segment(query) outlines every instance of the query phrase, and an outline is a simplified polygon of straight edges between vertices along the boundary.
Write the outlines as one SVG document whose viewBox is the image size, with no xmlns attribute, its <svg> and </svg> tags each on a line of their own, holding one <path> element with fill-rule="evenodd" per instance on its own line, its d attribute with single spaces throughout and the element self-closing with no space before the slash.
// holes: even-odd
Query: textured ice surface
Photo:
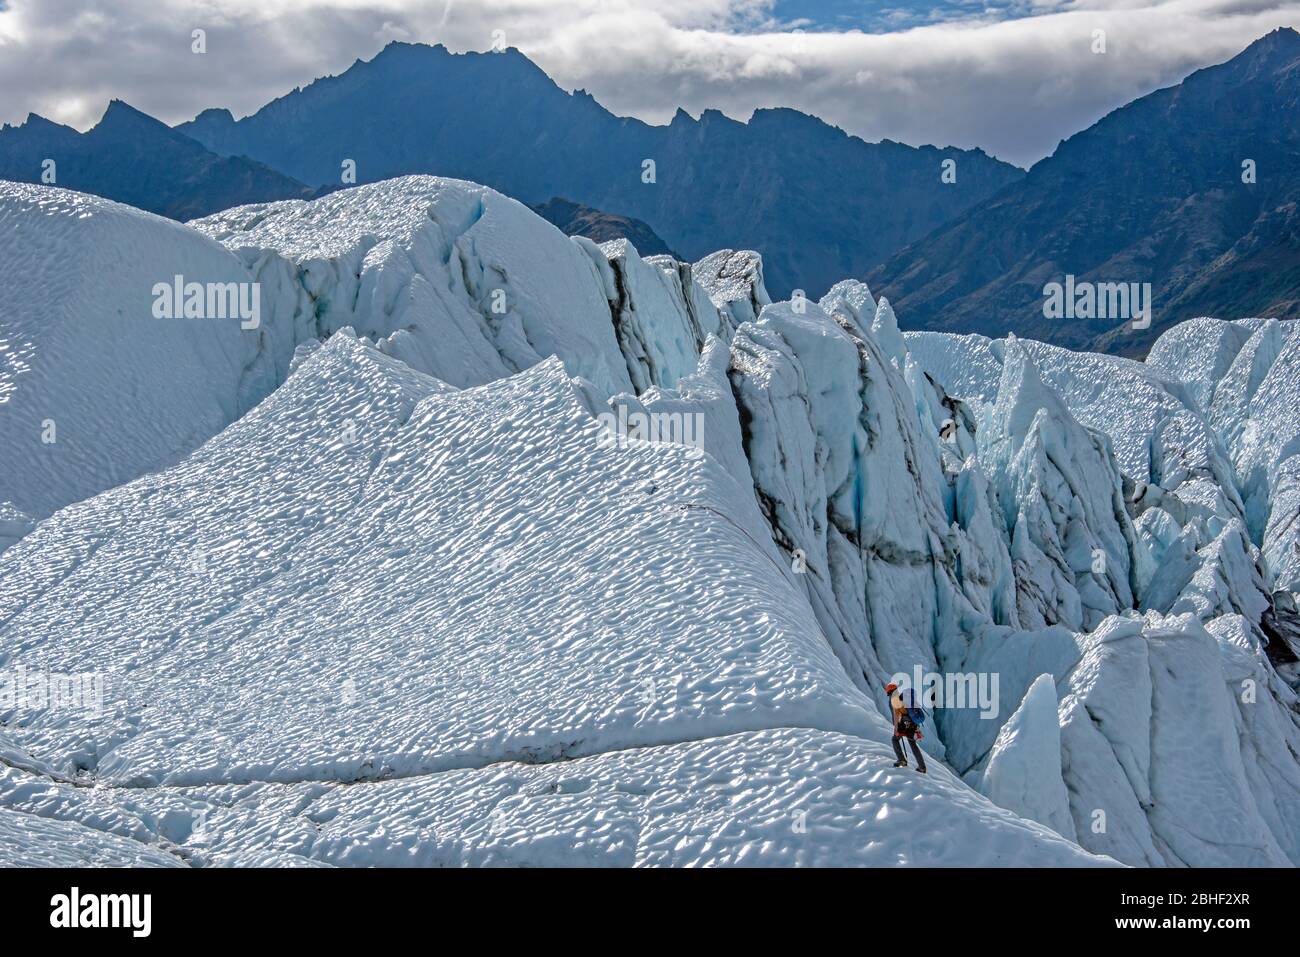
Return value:
<svg viewBox="0 0 1300 957">
<path fill-rule="evenodd" d="M 577 245 L 527 207 L 488 188 L 461 181 L 427 176 L 410 176 L 335 192 L 314 201 L 288 201 L 239 207 L 190 223 L 236 252 L 262 284 L 275 314 L 293 318 L 282 322 L 283 334 L 297 341 L 351 327 L 361 336 L 379 341 L 381 350 L 454 386 L 477 385 L 522 369 L 557 354 L 573 374 L 582 375 L 610 393 L 632 386 L 616 342 L 603 287 L 588 256 Z"/>
<path fill-rule="evenodd" d="M 690 268 L 667 257 L 657 257 L 658 263 L 643 261 L 629 241 L 621 238 L 599 246 L 580 237 L 572 241 L 588 253 L 600 274 L 619 346 L 627 366 L 627 372 L 638 393 L 654 386 L 674 387 L 679 379 L 693 373 L 706 338 L 724 331 L 720 313 L 693 281 Z"/>
<path fill-rule="evenodd" d="M 1188 603 L 1213 609 L 1194 594 L 1180 598 L 1185 587 L 1204 595 L 1206 575 L 1223 575 L 1223 551 L 1214 544 L 1229 526 L 1240 523 L 1258 554 L 1247 557 L 1246 565 L 1258 562 L 1264 574 L 1244 572 L 1220 588 L 1257 607 L 1256 593 L 1291 582 L 1297 530 L 1290 518 L 1300 506 L 1294 474 L 1300 474 L 1300 460 L 1288 453 L 1288 439 L 1298 428 L 1290 411 L 1300 397 L 1300 384 L 1288 374 L 1282 346 L 1290 326 L 1258 320 L 1229 323 L 1203 319 L 1176 326 L 1158 341 L 1146 363 L 1081 353 L 1023 340 L 1017 343 L 1036 363 L 1045 382 L 1080 423 L 1107 435 L 1126 479 L 1124 497 L 1149 560 L 1136 573 L 1141 608 L 1170 611 Z M 992 401 L 1010 344 L 981 337 L 909 332 L 906 337 L 911 354 L 942 387 L 982 408 Z M 1256 409 L 1252 397 L 1267 382 L 1266 398 Z"/>
<path fill-rule="evenodd" d="M 706 270 L 711 286 L 696 283 L 692 267 L 662 255 L 644 261 L 626 239 L 599 246 L 583 238 L 570 239 L 525 206 L 484 186 L 440 177 L 410 176 L 336 192 L 314 201 L 290 201 L 241 207 L 190 223 L 235 251 L 263 284 L 284 334 L 297 342 L 348 327 L 411 366 L 456 386 L 478 385 L 520 371 L 552 355 L 606 394 L 671 385 L 692 372 L 708 335 L 729 335 L 734 326 L 725 297 L 767 302 L 761 283 L 761 261 L 753 254 L 735 254 L 734 271 L 722 279 Z M 708 298 L 716 289 L 719 305 Z"/>
<path fill-rule="evenodd" d="M 684 446 L 658 443 L 608 448 L 557 362 L 476 390 L 452 391 L 344 333 L 319 348 L 272 397 L 180 465 L 64 511 L 2 556 L 0 607 L 16 609 L 0 626 L 8 666 L 30 661 L 58 674 L 98 670 L 112 675 L 108 722 L 57 710 L 30 716 L 12 732 L 20 746 L 65 770 L 91 764 L 105 782 L 132 784 L 382 777 L 511 759 L 543 760 L 770 726 L 797 725 L 866 734 L 876 713 L 853 688 L 819 634 L 814 616 L 765 538 L 753 507 L 714 459 Z"/>
<path fill-rule="evenodd" d="M 1122 470 L 1133 479 L 1149 479 L 1153 466 L 1149 439 L 1166 419 L 1189 419 L 1187 444 L 1197 448 L 1210 442 L 1210 432 L 1197 414 L 1197 409 L 1177 383 L 1144 364 L 1122 357 L 1074 351 L 1023 338 L 1019 343 L 1039 369 L 1044 382 L 1061 397 L 1079 423 L 1108 435 Z M 991 340 L 984 336 L 910 331 L 904 335 L 910 355 L 943 385 L 948 393 L 980 406 L 990 404 L 997 395 L 1007 340 Z"/>
<path fill-rule="evenodd" d="M 74 780 L 26 754 L 0 729 L 0 866 L 184 866 L 183 852 L 159 836 L 147 815 L 141 815 L 125 807 L 117 794 L 109 789 L 77 786 Z"/>
<path fill-rule="evenodd" d="M 31 658 L 50 672 L 111 672 L 103 717 L 56 709 L 24 713 L 8 729 L 30 771 L 6 770 L 0 802 L 19 827 L 103 830 L 106 847 L 137 841 L 142 859 L 166 860 L 172 843 L 197 863 L 853 863 L 1058 864 L 1090 862 L 1067 842 L 980 799 L 941 768 L 924 781 L 889 770 L 884 722 L 849 683 L 736 481 L 710 456 L 662 443 L 609 448 L 556 362 L 488 386 L 456 392 L 342 332 L 298 361 L 293 377 L 271 397 L 180 465 L 63 511 L 4 555 L 0 605 L 17 609 L 0 631 L 8 667 Z M 50 778 L 88 770 L 104 786 L 92 792 Z M 330 782 L 402 777 L 401 781 L 340 787 Z M 304 782 L 295 790 L 259 782 Z"/>
<path fill-rule="evenodd" d="M 745 322 L 757 319 L 763 308 L 771 301 L 763 281 L 762 256 L 751 250 L 736 250 L 724 249 L 711 254 L 693 265 L 694 279 L 705 291 L 714 305 L 728 316 L 730 326 L 734 328 Z"/>
<path fill-rule="evenodd" d="M 524 206 L 482 186 L 427 176 L 405 177 L 316 199 L 239 207 L 185 226 L 95 197 L 41 186 L 0 183 L 0 255 L 6 278 L 0 289 L 0 443 L 12 453 L 0 458 L 0 551 L 56 509 L 173 463 L 252 407 L 285 379 L 295 348 L 350 326 L 385 352 L 456 386 L 477 385 L 512 374 L 554 354 L 605 394 L 644 389 L 694 372 L 699 352 L 709 334 L 729 336 L 735 324 L 714 306 L 688 266 L 663 256 L 644 262 L 627 243 L 593 256 Z M 240 319 L 155 319 L 154 287 L 180 276 L 189 284 L 241 283 L 259 302 L 257 328 L 241 328 Z M 764 303 L 760 261 L 746 253 L 726 286 Z"/>
<path fill-rule="evenodd" d="M 769 303 L 757 254 L 725 250 L 692 265 L 565 237 L 515 202 L 474 184 L 411 176 L 319 199 L 227 211 L 191 230 L 53 189 L 6 194 L 5 212 L 34 247 L 81 252 L 91 286 L 127 302 L 143 260 L 261 281 L 264 322 L 251 342 L 197 325 L 175 340 L 100 341 L 95 312 L 40 267 L 2 292 L 26 312 L 0 312 L 0 404 L 69 416 L 69 377 L 84 372 L 93 389 L 75 410 L 127 431 L 95 447 L 118 471 L 67 481 L 43 445 L 20 458 L 0 491 L 0 683 L 10 693 L 16 668 L 55 684 L 82 675 L 102 680 L 102 707 L 0 700 L 0 837 L 15 834 L 13 860 L 230 864 L 1063 864 L 1092 860 L 1038 823 L 1132 865 L 1300 863 L 1300 717 L 1284 635 L 1300 628 L 1287 592 L 1297 487 L 1293 327 L 1262 322 L 1179 326 L 1158 343 L 1149 364 L 974 337 L 900 335 L 890 304 L 848 279 L 819 302 Z M 1000 683 L 992 701 L 936 704 L 925 741 L 932 775 L 893 770 L 880 686 L 912 669 Z M 702 445 L 618 441 L 596 415 L 699 417 Z M 65 321 L 33 324 L 45 283 Z"/>
<path fill-rule="evenodd" d="M 1167 376 L 1181 380 L 1201 400 L 1214 427 L 1229 454 L 1245 507 L 1245 517 L 1251 538 L 1260 549 L 1271 586 L 1293 592 L 1300 590 L 1300 411 L 1300 324 L 1271 320 L 1249 320 L 1233 323 L 1201 318 L 1172 328 L 1158 339 L 1147 362 Z"/>
<path fill-rule="evenodd" d="M 213 435 L 274 388 L 284 373 L 292 351 L 268 349 L 267 328 L 243 329 L 239 319 L 155 319 L 153 287 L 182 275 L 186 282 L 213 283 L 240 282 L 248 278 L 239 261 L 218 243 L 180 224 L 103 199 L 66 190 L 0 181 L 0 466 L 0 550 L 14 537 L 20 521 L 9 508 L 35 519 L 151 470 L 168 466 Z"/>
<path fill-rule="evenodd" d="M 604 402 L 592 401 L 592 412 L 615 412 L 623 406 L 629 414 L 636 412 L 672 416 L 701 416 L 699 430 L 702 448 L 721 464 L 736 481 L 738 502 L 749 502 L 757 507 L 739 416 L 728 375 L 730 354 L 727 346 L 715 337 L 706 343 L 696 371 L 678 381 L 677 388 L 668 390 L 653 387 L 638 397 L 624 394 Z M 764 534 L 759 536 L 767 545 L 769 537 Z"/>
<path fill-rule="evenodd" d="M 1159 337 L 1147 356 L 1146 365 L 1170 380 L 1180 382 L 1186 386 L 1199 408 L 1207 410 L 1212 408 L 1215 391 L 1237 355 L 1261 324 L 1261 320 L 1248 320 L 1240 322 L 1227 322 L 1211 318 L 1199 318 L 1175 325 Z"/>
<path fill-rule="evenodd" d="M 70 821 L 18 812 L 0 804 L 0 867 L 46 867 L 69 868 L 94 867 L 185 867 L 182 859 L 129 839 Z"/>
<path fill-rule="evenodd" d="M 991 798 L 1023 815 L 1055 826 L 1059 833 L 1072 834 L 1087 849 L 1136 866 L 1280 866 L 1299 859 L 1300 769 L 1289 757 L 1300 744 L 1295 694 L 1270 666 L 1250 622 L 1238 616 L 1220 615 L 1206 630 L 1193 615 L 1136 617 L 1110 617 L 1088 635 L 1056 628 L 1035 632 L 994 629 L 972 643 L 965 669 L 1000 674 L 1002 699 L 1014 712 L 1002 728 L 964 713 L 948 717 L 949 761 Z M 1069 826 L 1061 824 L 1060 795 L 1068 796 Z M 1049 703 L 1056 710 L 1059 730 L 1044 719 Z"/>
<path fill-rule="evenodd" d="M 1239 724 L 1233 699 L 1242 687 L 1225 684 L 1218 642 L 1190 616 L 1172 620 L 1150 615 L 1146 620 L 1114 620 L 1085 639 L 1086 651 L 1061 702 L 1063 762 L 1075 823 L 1086 846 L 1129 863 L 1208 866 L 1279 866 L 1296 857 L 1295 832 L 1274 834 L 1261 813 L 1242 759 Z M 1105 811 L 1106 830 L 1089 834 L 1099 809 Z M 1291 841 L 1284 851 L 1278 838 Z M 1294 776 L 1287 790 L 1294 795 Z"/>
<path fill-rule="evenodd" d="M 878 306 L 866 284 L 857 280 L 842 280 L 831 287 L 818 303 L 822 310 L 830 315 L 836 315 L 847 321 L 856 332 L 865 336 L 866 332 L 871 330 Z"/>
<path fill-rule="evenodd" d="M 136 839 L 142 849 L 160 843 L 195 864 L 382 866 L 696 866 L 1090 866 L 1112 863 L 1085 853 L 1056 834 L 988 802 L 939 766 L 926 778 L 892 768 L 892 753 L 887 744 L 810 729 L 778 728 L 662 746 L 621 751 L 547 765 L 509 763 L 352 785 L 328 783 L 113 790 L 113 805 L 83 797 L 83 791 L 26 776 L 8 787 L 0 776 L 0 810 L 35 829 L 52 816 L 89 822 Z"/>
<path fill-rule="evenodd" d="M 1233 325 L 1201 320 L 1175 328 L 1153 351 L 1149 363 L 1075 353 L 1038 343 L 923 333 L 905 335 L 910 361 L 926 374 L 909 374 L 909 382 L 931 424 L 951 418 L 951 441 L 940 446 L 950 472 L 967 435 L 959 395 L 979 416 L 977 478 L 988 472 L 1001 502 L 1017 579 L 1018 625 L 1031 629 L 1042 622 L 1027 610 L 1056 594 L 1058 614 L 1077 599 L 1091 635 L 971 629 L 962 671 L 994 670 L 1001 676 L 1004 699 L 1019 700 L 1031 669 L 1003 649 L 1033 647 L 1040 668 L 1048 665 L 1060 699 L 1061 759 L 1039 758 L 1008 777 L 986 776 L 998 750 L 985 723 L 940 713 L 950 760 L 988 793 L 1038 820 L 1051 819 L 1056 774 L 1063 776 L 1077 837 L 1085 847 L 1136 865 L 1262 864 L 1300 861 L 1293 804 L 1299 795 L 1295 691 L 1268 660 L 1283 660 L 1260 626 L 1271 607 L 1263 574 L 1286 568 L 1285 544 L 1276 544 L 1277 508 L 1288 508 L 1286 450 L 1297 401 L 1284 364 L 1288 327 L 1256 321 Z M 1041 371 L 1041 388 L 1007 403 L 1007 368 L 1023 365 Z M 1127 576 L 1105 582 L 1082 559 L 1100 545 L 1108 572 L 1132 555 Z M 1080 424 L 1106 436 L 1089 466 L 1066 448 L 1087 451 Z M 1135 597 L 1143 608 L 1182 617 L 1098 618 L 1129 606 Z M 1116 495 L 1118 475 L 1104 464 L 1108 444 L 1125 475 L 1122 499 Z M 1192 687 L 1208 704 L 1196 711 L 1178 705 Z M 1004 747 L 1022 735 L 1020 717 L 1003 728 Z M 1029 535 L 1016 536 L 1026 512 L 1042 510 Z M 977 481 L 956 502 L 980 503 Z M 1251 399 L 1267 382 L 1269 401 L 1257 409 Z M 1213 760 L 1198 762 L 1193 753 L 1199 739 Z M 1108 830 L 1095 830 L 1098 812 L 1106 812 Z M 1078 626 L 1069 613 L 1052 619 Z"/>
<path fill-rule="evenodd" d="M 1069 814 L 1068 795 L 1061 773 L 1061 753 L 1055 685 L 1051 674 L 1043 674 L 1032 683 L 1019 707 L 1000 731 L 980 780 L 980 790 L 1001 806 L 1015 811 L 1022 816 L 1042 823 L 1065 836 L 1076 839 L 1075 829 Z"/>
<path fill-rule="evenodd" d="M 814 303 L 768 305 L 757 322 L 741 326 L 732 345 L 731 382 L 739 408 L 755 490 L 776 536 L 817 612 L 823 629 L 860 686 L 880 690 L 891 672 L 935 664 L 932 642 L 937 614 L 935 591 L 936 566 L 947 562 L 947 521 L 942 500 L 940 469 L 920 431 L 914 404 L 900 373 L 885 358 L 874 341 L 852 326 L 844 327 Z"/>
<path fill-rule="evenodd" d="M 997 396 L 984 413 L 978 432 L 979 459 L 989 475 L 1008 530 L 1017 585 L 1019 620 L 1023 626 L 1036 628 L 1059 622 L 1075 629 L 1092 629 L 1106 616 L 1134 605 L 1138 567 L 1145 560 L 1123 501 L 1122 478 L 1106 437 L 1080 426 L 1058 395 L 1045 385 L 1031 356 L 1018 339 L 1008 341 Z"/>
</svg>

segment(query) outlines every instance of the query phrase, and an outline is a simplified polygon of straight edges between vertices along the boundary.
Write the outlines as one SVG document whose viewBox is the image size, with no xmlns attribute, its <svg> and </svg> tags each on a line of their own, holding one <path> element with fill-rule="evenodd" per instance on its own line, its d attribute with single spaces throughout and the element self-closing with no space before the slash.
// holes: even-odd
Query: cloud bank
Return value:
<svg viewBox="0 0 1300 957">
<path fill-rule="evenodd" d="M 566 89 L 586 88 L 613 112 L 665 123 L 679 106 L 694 114 L 711 107 L 743 120 L 757 107 L 792 105 L 865 138 L 979 148 L 1024 166 L 1050 153 L 1058 142 L 1121 104 L 1230 56 L 1277 26 L 1300 26 L 1300 2 L 1257 0 L 1045 0 L 1008 6 L 949 5 L 936 21 L 876 35 L 809 23 L 806 17 L 783 21 L 771 0 L 309 0 L 65 0 L 8 0 L 0 5 L 0 122 L 21 122 L 30 110 L 85 130 L 115 96 L 172 124 L 188 119 L 205 107 L 223 106 L 242 116 L 287 91 L 374 55 L 390 39 L 443 43 L 453 50 L 488 49 L 497 37 L 525 52 Z M 192 53 L 193 30 L 206 30 L 206 54 Z M 1104 31 L 1105 53 L 1097 53 L 1097 31 Z"/>
</svg>

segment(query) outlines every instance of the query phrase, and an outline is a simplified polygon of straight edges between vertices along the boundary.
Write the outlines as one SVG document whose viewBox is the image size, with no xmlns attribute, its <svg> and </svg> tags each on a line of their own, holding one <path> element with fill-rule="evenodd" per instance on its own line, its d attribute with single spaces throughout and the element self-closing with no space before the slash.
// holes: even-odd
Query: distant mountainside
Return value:
<svg viewBox="0 0 1300 957">
<path fill-rule="evenodd" d="M 639 220 L 605 212 L 583 204 L 556 197 L 545 203 L 533 206 L 534 211 L 568 235 L 580 235 L 599 243 L 622 238 L 628 239 L 642 256 L 669 255 L 682 260 L 647 224 Z"/>
<path fill-rule="evenodd" d="M 392 42 L 372 59 L 287 94 L 238 122 L 227 110 L 208 110 L 176 128 L 223 155 L 247 155 L 315 187 L 339 182 L 343 161 L 355 160 L 357 182 L 371 182 L 411 173 L 432 173 L 482 182 L 532 205 L 558 197 L 645 221 L 671 247 L 692 260 L 721 247 L 754 248 L 764 253 L 766 280 L 776 296 L 800 287 L 813 297 L 846 275 L 866 272 L 894 252 L 1023 176 L 1023 171 L 976 151 L 865 142 L 810 116 L 788 109 L 759 109 L 747 124 L 708 110 L 697 120 L 680 111 L 665 127 L 614 116 L 585 91 L 565 92 L 520 52 L 452 54 L 442 47 Z M 956 161 L 956 183 L 941 182 L 943 160 Z"/>
<path fill-rule="evenodd" d="M 117 99 L 111 102 L 99 123 L 85 134 L 33 114 L 21 125 L 0 128 L 0 177 L 18 182 L 40 183 L 45 159 L 55 161 L 55 185 L 99 195 L 178 220 L 193 219 L 240 204 L 311 196 L 312 188 L 246 157 L 216 155 L 201 144 Z"/>
<path fill-rule="evenodd" d="M 1284 28 L 1263 37 L 1229 62 L 1195 72 L 1180 84 L 1140 98 L 1069 139 L 1023 178 L 900 252 L 867 275 L 872 289 L 887 296 L 909 327 L 1002 336 L 1008 331 L 1059 344 L 1143 355 L 1163 329 L 1201 314 L 1226 318 L 1300 315 L 1300 108 L 1300 34 Z M 1080 282 L 1152 283 L 1153 313 L 1150 329 L 1135 332 L 1123 319 L 1045 319 L 1043 286 L 1068 274 Z M 1243 183 L 1244 163 L 1253 161 L 1256 182 Z"/>
</svg>

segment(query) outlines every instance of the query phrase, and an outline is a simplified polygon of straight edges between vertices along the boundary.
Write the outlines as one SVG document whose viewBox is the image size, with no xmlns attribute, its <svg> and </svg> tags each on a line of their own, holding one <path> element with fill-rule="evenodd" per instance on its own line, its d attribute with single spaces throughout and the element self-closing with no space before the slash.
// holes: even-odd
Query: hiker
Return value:
<svg viewBox="0 0 1300 957">
<path fill-rule="evenodd" d="M 914 691 L 909 690 L 910 704 L 905 702 L 895 683 L 888 683 L 885 690 L 889 695 L 893 724 L 893 734 L 892 741 L 897 760 L 893 767 L 907 767 L 908 763 L 905 757 L 901 741 L 904 737 L 908 739 L 912 752 L 916 759 L 918 773 L 927 773 L 924 757 L 916 741 L 924 737 L 920 730 L 919 723 L 924 721 L 924 711 L 916 704 Z"/>
</svg>

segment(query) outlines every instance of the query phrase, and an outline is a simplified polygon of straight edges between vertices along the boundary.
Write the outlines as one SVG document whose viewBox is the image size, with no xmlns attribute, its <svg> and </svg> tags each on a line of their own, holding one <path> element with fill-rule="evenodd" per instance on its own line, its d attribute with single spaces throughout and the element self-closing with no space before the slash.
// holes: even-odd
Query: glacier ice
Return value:
<svg viewBox="0 0 1300 957">
<path fill-rule="evenodd" d="M 275 394 L 180 465 L 67 509 L 5 554 L 17 567 L 40 555 L 35 574 L 4 576 L 0 606 L 22 608 L 0 624 L 0 643 L 60 674 L 89 670 L 112 675 L 101 719 L 68 710 L 31 718 L 11 734 L 26 751 L 70 774 L 89 759 L 104 782 L 131 785 L 383 777 L 515 759 L 538 761 L 785 724 L 863 734 L 874 716 L 820 640 L 811 611 L 790 588 L 788 570 L 753 544 L 764 529 L 712 457 L 663 442 L 606 447 L 563 371 L 553 362 L 476 389 L 456 392 L 344 332 L 331 336 Z M 241 675 L 266 675 L 267 693 L 250 694 Z M 78 528 L 96 528 L 97 546 L 90 550 Z M 748 609 L 742 621 L 729 610 L 733 601 Z M 70 600 L 84 594 L 95 611 Z"/>
<path fill-rule="evenodd" d="M 1087 853 L 1048 829 L 999 808 L 940 768 L 925 782 L 889 767 L 888 744 L 806 728 L 774 728 L 667 745 L 610 752 L 547 765 L 509 762 L 373 782 L 262 783 L 171 788 L 117 789 L 109 802 L 100 793 L 15 772 L 0 776 L 0 811 L 31 832 L 63 825 L 120 845 L 136 844 L 142 859 L 225 866 L 890 866 L 1113 866 L 1113 862 Z M 42 859 L 21 841 L 11 845 L 15 860 Z"/>
<path fill-rule="evenodd" d="M 1061 743 L 1056 689 L 1052 674 L 1043 674 L 1033 681 L 1020 705 L 1003 726 L 984 766 L 979 781 L 980 790 L 1001 806 L 1015 811 L 1024 817 L 1044 824 L 1058 833 L 1073 839 L 1078 839 L 1069 813 L 1068 794 L 1061 772 Z"/>
<path fill-rule="evenodd" d="M 979 459 L 988 474 L 1009 533 L 1018 599 L 1018 620 L 1030 629 L 1061 622 L 1074 629 L 1093 630 L 1104 617 L 1135 605 L 1136 583 L 1143 556 L 1123 500 L 1123 479 L 1106 437 L 1081 427 L 1059 396 L 1042 382 L 1036 365 L 1019 341 L 1008 341 L 998 391 L 978 429 Z"/>
<path fill-rule="evenodd" d="M 0 181 L 0 360 L 0 549 L 25 528 L 64 506 L 174 463 L 245 412 L 275 387 L 292 353 L 272 350 L 265 328 L 243 329 L 237 319 L 157 319 L 153 315 L 154 287 L 180 276 L 193 282 L 245 282 L 249 277 L 238 260 L 216 242 L 185 226 L 103 199 L 61 189 Z"/>
<path fill-rule="evenodd" d="M 294 343 L 349 327 L 408 365 L 455 386 L 477 385 L 522 370 L 555 353 L 569 361 L 571 370 L 610 391 L 631 387 L 610 323 L 591 320 L 608 314 L 603 289 L 582 249 L 523 205 L 486 187 L 428 176 L 413 176 L 339 191 L 311 201 L 295 200 L 238 207 L 189 224 L 234 251 L 261 284 L 281 335 Z"/>
<path fill-rule="evenodd" d="M 604 446 L 576 385 L 553 361 L 483 387 L 455 391 L 342 330 L 300 358 L 287 383 L 180 465 L 65 509 L 7 552 L 2 607 L 23 606 L 0 630 L 0 643 L 58 673 L 77 667 L 114 672 L 101 716 L 54 710 L 28 714 L 9 731 L 28 771 L 10 767 L 0 806 L 33 819 L 55 818 L 140 842 L 151 853 L 229 864 L 568 863 L 942 863 L 961 833 L 972 847 L 962 864 L 1080 864 L 1097 862 L 1048 830 L 1020 821 L 941 773 L 926 785 L 885 771 L 884 722 L 848 681 L 762 527 L 757 508 L 712 456 L 659 443 Z M 73 619 L 66 596 L 104 579 L 100 615 Z M 285 803 L 322 802 L 305 813 L 331 827 L 304 833 L 278 809 Z M 893 811 L 899 840 L 862 839 Z M 79 529 L 95 528 L 102 541 L 90 555 L 81 546 Z M 92 770 L 99 786 L 89 798 L 76 781 Z M 288 480 L 268 495 L 268 469 Z M 184 540 L 185 556 L 156 546 Z"/>
<path fill-rule="evenodd" d="M 238 207 L 184 226 L 110 201 L 50 187 L 0 182 L 0 257 L 21 280 L 0 284 L 0 404 L 0 444 L 15 452 L 0 459 L 0 549 L 57 509 L 176 462 L 250 409 L 285 380 L 297 347 L 350 327 L 385 352 L 454 386 L 479 385 L 529 367 L 553 354 L 608 394 L 667 383 L 692 372 L 707 336 L 729 337 L 735 323 L 709 297 L 740 294 L 758 304 L 768 301 L 756 256 L 735 253 L 732 270 L 708 288 L 693 280 L 693 267 L 661 256 L 644 261 L 625 243 L 598 252 L 586 240 L 571 240 L 520 203 L 477 184 L 418 175 L 305 200 Z M 154 285 L 178 276 L 188 282 L 253 284 L 260 302 L 260 322 L 248 330 L 235 320 L 156 319 L 152 314 Z M 620 349 L 619 336 L 646 344 L 651 370 Z M 619 304 L 615 272 L 628 276 Z"/>
<path fill-rule="evenodd" d="M 920 434 L 914 405 L 898 370 L 888 363 L 875 341 L 850 324 L 842 325 L 815 303 L 768 305 L 757 322 L 742 325 L 733 340 L 730 376 L 740 414 L 755 490 L 775 537 L 799 575 L 827 635 L 860 688 L 880 691 L 890 673 L 918 664 L 934 669 L 933 637 L 938 611 L 934 580 L 950 557 L 949 528 L 940 490 L 943 477 Z"/>
<path fill-rule="evenodd" d="M 1294 325 L 1197 319 L 1164 333 L 1145 364 L 1012 339 L 901 332 L 890 304 L 853 279 L 836 284 L 820 301 L 771 302 L 758 253 L 725 249 L 692 264 L 565 236 L 518 203 L 475 183 L 406 176 L 303 201 L 237 208 L 182 227 L 100 200 L 40 187 L 0 186 L 0 251 L 30 265 L 0 289 L 0 440 L 20 453 L 0 461 L 0 674 L 99 675 L 105 694 L 94 710 L 7 702 L 0 684 L 0 836 L 14 835 L 13 862 L 314 865 L 413 864 L 1020 864 L 1248 865 L 1300 863 L 1300 729 L 1296 541 L 1300 488 Z M 260 328 L 148 319 L 153 272 L 259 283 L 264 307 Z M 892 676 L 935 676 L 945 696 L 969 678 L 979 701 L 933 700 L 928 780 L 892 769 L 882 687 Z M 699 428 L 696 444 L 610 434 L 607 423 L 691 417 Z M 86 279 L 76 285 L 29 249 L 77 256 Z M 59 443 L 40 446 L 39 417 L 59 420 Z"/>
<path fill-rule="evenodd" d="M 761 255 L 751 250 L 723 249 L 709 255 L 694 264 L 693 273 L 695 280 L 716 308 L 724 313 L 724 321 L 733 329 L 745 322 L 757 319 L 763 308 L 771 302 L 764 281 Z"/>
<path fill-rule="evenodd" d="M 1232 323 L 1203 319 L 1179 325 L 1160 337 L 1148 358 L 1152 366 L 1187 386 L 1198 398 L 1229 457 L 1244 505 L 1244 517 L 1252 541 L 1259 547 L 1269 584 L 1276 590 L 1293 593 L 1300 589 L 1300 415 L 1300 326 L 1275 320 Z"/>
</svg>

